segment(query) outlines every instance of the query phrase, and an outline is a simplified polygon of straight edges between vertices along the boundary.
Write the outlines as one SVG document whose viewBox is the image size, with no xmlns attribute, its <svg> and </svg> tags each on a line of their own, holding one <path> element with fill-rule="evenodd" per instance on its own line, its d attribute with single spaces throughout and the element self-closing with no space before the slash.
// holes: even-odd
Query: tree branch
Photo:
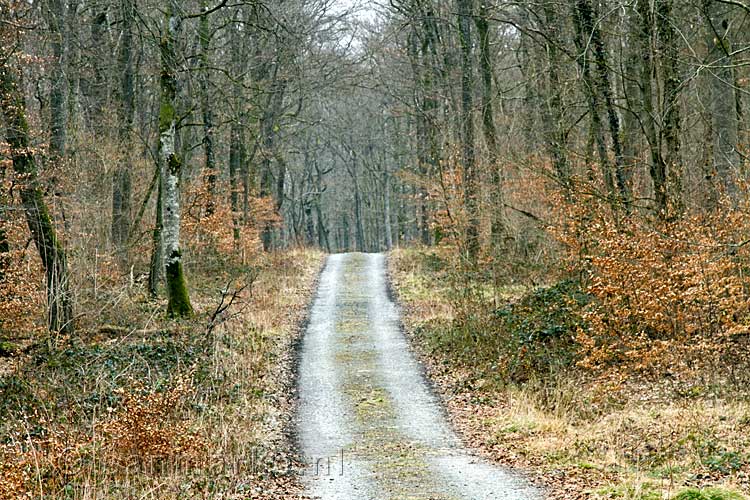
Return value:
<svg viewBox="0 0 750 500">
<path fill-rule="evenodd" d="M 188 14 L 182 17 L 182 19 L 191 19 L 209 15 L 217 11 L 225 6 L 228 2 L 228 0 L 222 0 L 219 4 L 214 7 L 203 12 L 198 13 L 194 14 Z"/>
<path fill-rule="evenodd" d="M 714 0 L 716 1 L 723 4 L 728 5 L 739 7 L 746 11 L 746 13 L 750 14 L 750 6 L 738 0 Z"/>
</svg>

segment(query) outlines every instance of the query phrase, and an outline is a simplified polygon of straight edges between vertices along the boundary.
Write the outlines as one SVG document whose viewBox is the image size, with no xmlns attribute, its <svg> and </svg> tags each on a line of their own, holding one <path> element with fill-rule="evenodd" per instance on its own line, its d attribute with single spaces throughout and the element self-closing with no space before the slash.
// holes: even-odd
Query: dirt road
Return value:
<svg viewBox="0 0 750 500">
<path fill-rule="evenodd" d="M 339 254 L 330 256 L 323 272 L 302 347 L 299 378 L 300 404 L 297 418 L 302 450 L 308 465 L 304 478 L 309 495 L 327 500 L 520 500 L 541 498 L 541 494 L 517 475 L 479 459 L 466 450 L 451 429 L 435 397 L 429 389 L 400 329 L 399 312 L 387 294 L 384 256 L 380 254 Z"/>
</svg>

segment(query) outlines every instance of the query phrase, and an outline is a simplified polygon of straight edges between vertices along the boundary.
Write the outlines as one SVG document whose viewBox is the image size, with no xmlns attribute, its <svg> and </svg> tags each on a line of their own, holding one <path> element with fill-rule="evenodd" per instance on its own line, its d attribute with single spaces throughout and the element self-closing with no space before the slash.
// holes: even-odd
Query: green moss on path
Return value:
<svg viewBox="0 0 750 500">
<path fill-rule="evenodd" d="M 335 329 L 337 350 L 335 354 L 336 367 L 343 375 L 343 390 L 348 406 L 354 409 L 355 443 L 347 452 L 367 461 L 377 478 L 383 500 L 455 500 L 440 491 L 440 485 L 435 485 L 427 459 L 432 451 L 408 439 L 398 430 L 395 405 L 378 374 L 379 355 L 377 347 L 367 342 L 367 332 L 370 327 L 368 285 L 364 280 L 366 260 L 363 255 L 355 255 L 345 264 L 343 281 L 346 285 L 340 293 Z"/>
</svg>

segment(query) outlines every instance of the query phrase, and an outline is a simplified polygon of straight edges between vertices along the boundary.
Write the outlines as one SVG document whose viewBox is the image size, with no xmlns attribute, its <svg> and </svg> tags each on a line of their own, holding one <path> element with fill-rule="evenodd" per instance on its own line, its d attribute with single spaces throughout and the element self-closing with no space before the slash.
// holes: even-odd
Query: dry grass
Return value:
<svg viewBox="0 0 750 500">
<path fill-rule="evenodd" d="M 420 262 L 425 256 L 414 250 L 395 251 L 390 258 L 391 276 L 405 310 L 405 325 L 444 398 L 455 424 L 467 442 L 495 461 L 526 470 L 530 476 L 548 489 L 549 498 L 572 499 L 669 499 L 683 491 L 692 494 L 710 486 L 720 488 L 704 498 L 732 498 L 728 492 L 750 493 L 750 400 L 747 396 L 747 384 L 735 372 L 746 372 L 743 358 L 731 359 L 735 370 L 729 370 L 726 354 L 688 370 L 670 370 L 644 375 L 617 370 L 594 372 L 573 367 L 518 383 L 498 380 L 491 364 L 466 362 L 456 350 L 455 338 L 449 350 L 439 348 L 454 315 L 449 281 Z M 488 342 L 492 335 L 479 335 L 479 342 Z M 475 344 L 470 347 L 475 353 L 487 347 Z"/>
<path fill-rule="evenodd" d="M 288 434 L 292 408 L 294 347 L 323 258 L 319 252 L 299 250 L 259 257 L 251 268 L 202 276 L 191 274 L 194 304 L 200 313 L 190 320 L 178 323 L 163 320 L 162 304 L 147 304 L 140 289 L 100 288 L 97 299 L 101 313 L 82 320 L 85 326 L 75 337 L 42 341 L 15 358 L 9 371 L 0 375 L 0 473 L 0 499 L 31 498 L 93 499 L 98 498 L 296 498 L 298 486 L 294 470 L 295 455 Z M 254 282 L 208 332 L 207 324 L 231 273 L 236 278 L 233 287 L 246 280 Z M 97 305 L 92 297 L 86 307 Z"/>
</svg>

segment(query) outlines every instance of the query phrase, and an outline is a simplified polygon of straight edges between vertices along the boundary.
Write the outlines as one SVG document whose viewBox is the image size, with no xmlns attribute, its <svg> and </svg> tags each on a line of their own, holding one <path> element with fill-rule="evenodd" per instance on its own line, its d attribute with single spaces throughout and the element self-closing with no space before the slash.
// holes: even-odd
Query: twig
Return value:
<svg viewBox="0 0 750 500">
<path fill-rule="evenodd" d="M 517 212 L 533 220 L 542 224 L 546 224 L 545 223 L 541 218 L 530 212 L 510 205 L 508 204 L 504 204 L 505 207 Z"/>
<path fill-rule="evenodd" d="M 231 288 L 232 284 L 232 280 L 222 289 L 219 303 L 211 315 L 206 330 L 206 334 L 210 335 L 216 326 L 227 321 L 241 313 L 241 312 L 247 304 L 243 304 L 243 307 L 231 315 L 223 317 L 224 313 L 232 307 L 241 295 L 244 290 L 251 288 L 257 278 L 257 274 L 251 274 L 247 282 L 233 290 Z"/>
</svg>

